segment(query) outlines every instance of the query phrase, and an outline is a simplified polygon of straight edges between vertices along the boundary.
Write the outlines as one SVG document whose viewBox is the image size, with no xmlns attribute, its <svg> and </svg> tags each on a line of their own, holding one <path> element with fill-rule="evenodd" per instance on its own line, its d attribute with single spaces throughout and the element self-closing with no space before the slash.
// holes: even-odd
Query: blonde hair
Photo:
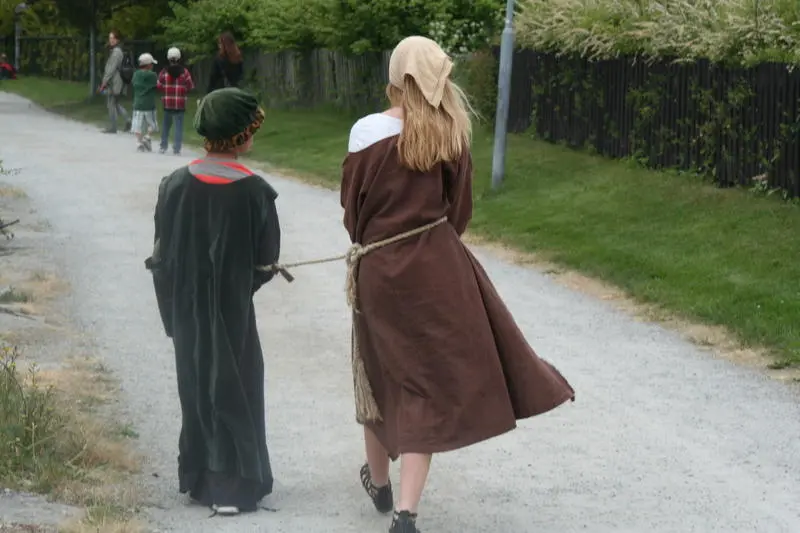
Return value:
<svg viewBox="0 0 800 533">
<path fill-rule="evenodd" d="M 398 141 L 398 150 L 401 163 L 413 170 L 425 172 L 441 162 L 456 161 L 465 149 L 469 149 L 472 134 L 471 113 L 474 113 L 464 92 L 450 79 L 446 79 L 441 104 L 436 108 L 429 104 L 415 80 L 411 76 L 405 75 L 402 89 L 391 84 L 387 86 L 386 93 L 392 105 L 402 107 L 404 114 L 404 125 Z"/>
</svg>

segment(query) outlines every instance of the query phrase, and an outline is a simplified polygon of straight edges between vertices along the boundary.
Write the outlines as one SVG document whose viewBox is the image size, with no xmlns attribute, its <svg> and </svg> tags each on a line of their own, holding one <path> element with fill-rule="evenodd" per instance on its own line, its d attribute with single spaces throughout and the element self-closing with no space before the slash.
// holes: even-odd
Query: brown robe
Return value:
<svg viewBox="0 0 800 533">
<path fill-rule="evenodd" d="M 439 164 L 426 174 L 409 170 L 399 163 L 396 134 L 345 157 L 340 200 L 345 211 L 344 222 L 353 243 L 367 244 L 405 232 L 447 216 L 449 221 L 424 233 L 374 251 L 362 258 L 357 273 L 357 341 L 383 422 L 369 425 L 394 460 L 403 453 L 435 453 L 453 450 L 495 437 L 516 428 L 516 420 L 542 414 L 574 398 L 574 391 L 565 378 L 530 347 L 481 265 L 459 238 L 472 216 L 472 159 L 467 150 L 458 162 Z"/>
</svg>

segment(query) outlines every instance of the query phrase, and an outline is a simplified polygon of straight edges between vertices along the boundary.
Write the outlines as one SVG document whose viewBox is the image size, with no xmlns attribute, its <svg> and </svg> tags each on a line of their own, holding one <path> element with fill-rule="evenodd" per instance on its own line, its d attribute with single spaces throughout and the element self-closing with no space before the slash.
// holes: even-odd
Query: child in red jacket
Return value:
<svg viewBox="0 0 800 533">
<path fill-rule="evenodd" d="M 0 54 L 0 80 L 5 79 L 16 79 L 16 71 L 14 67 L 8 62 L 6 54 Z"/>
<path fill-rule="evenodd" d="M 188 92 L 194 89 L 194 83 L 190 73 L 180 62 L 182 52 L 177 48 L 173 47 L 168 50 L 167 58 L 170 64 L 160 72 L 157 86 L 158 90 L 163 93 L 162 100 L 164 111 L 160 153 L 167 153 L 170 130 L 174 121 L 175 129 L 173 148 L 173 153 L 178 156 L 181 152 L 183 129 L 183 124 Z"/>
</svg>

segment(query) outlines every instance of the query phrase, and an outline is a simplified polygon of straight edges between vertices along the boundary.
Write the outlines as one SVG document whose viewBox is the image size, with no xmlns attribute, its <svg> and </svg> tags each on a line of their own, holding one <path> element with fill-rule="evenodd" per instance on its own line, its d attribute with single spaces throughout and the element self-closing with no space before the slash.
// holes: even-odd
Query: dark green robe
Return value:
<svg viewBox="0 0 800 533">
<path fill-rule="evenodd" d="M 176 171 L 161 182 L 155 214 L 155 252 L 145 263 L 153 276 L 158 305 L 166 334 L 173 339 L 182 418 L 179 446 L 179 489 L 204 505 L 237 506 L 243 511 L 254 510 L 259 500 L 272 491 L 273 480 L 266 441 L 263 356 L 258 335 L 252 297 L 259 288 L 273 277 L 273 273 L 258 271 L 255 266 L 278 262 L 280 246 L 280 230 L 275 204 L 277 193 L 266 181 L 234 161 L 198 160 Z"/>
</svg>

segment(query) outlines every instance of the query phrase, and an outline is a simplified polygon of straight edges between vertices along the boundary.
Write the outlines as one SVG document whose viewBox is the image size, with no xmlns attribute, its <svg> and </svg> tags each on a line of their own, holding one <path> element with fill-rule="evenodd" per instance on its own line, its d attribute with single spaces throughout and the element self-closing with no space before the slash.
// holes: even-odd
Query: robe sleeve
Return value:
<svg viewBox="0 0 800 533">
<path fill-rule="evenodd" d="M 164 235 L 165 221 L 164 206 L 166 185 L 168 178 L 165 178 L 160 185 L 157 203 L 154 216 L 154 247 L 152 255 L 145 260 L 145 266 L 152 274 L 159 311 L 166 335 L 171 338 L 173 334 L 173 324 L 172 315 L 174 286 L 172 272 L 164 258 L 165 250 L 165 240 L 168 241 L 168 236 Z"/>
<path fill-rule="evenodd" d="M 341 185 L 340 198 L 341 205 L 344 209 L 344 225 L 350 236 L 351 242 L 356 242 L 356 231 L 358 219 L 359 204 L 361 199 L 361 191 L 357 174 L 359 170 L 355 160 L 359 157 L 353 154 L 349 154 L 343 164 L 343 172 Z"/>
<path fill-rule="evenodd" d="M 455 229 L 459 236 L 464 233 L 472 217 L 473 205 L 472 189 L 473 165 L 470 150 L 466 147 L 457 165 L 450 166 L 448 175 L 447 194 L 450 205 L 448 216 L 449 221 Z"/>
<path fill-rule="evenodd" d="M 257 251 L 255 255 L 258 265 L 271 265 L 279 261 L 280 251 L 281 231 L 275 201 L 277 195 L 270 190 L 263 204 L 263 212 L 261 228 L 258 233 Z M 253 294 L 274 277 L 275 272 L 256 269 L 253 282 Z"/>
</svg>

